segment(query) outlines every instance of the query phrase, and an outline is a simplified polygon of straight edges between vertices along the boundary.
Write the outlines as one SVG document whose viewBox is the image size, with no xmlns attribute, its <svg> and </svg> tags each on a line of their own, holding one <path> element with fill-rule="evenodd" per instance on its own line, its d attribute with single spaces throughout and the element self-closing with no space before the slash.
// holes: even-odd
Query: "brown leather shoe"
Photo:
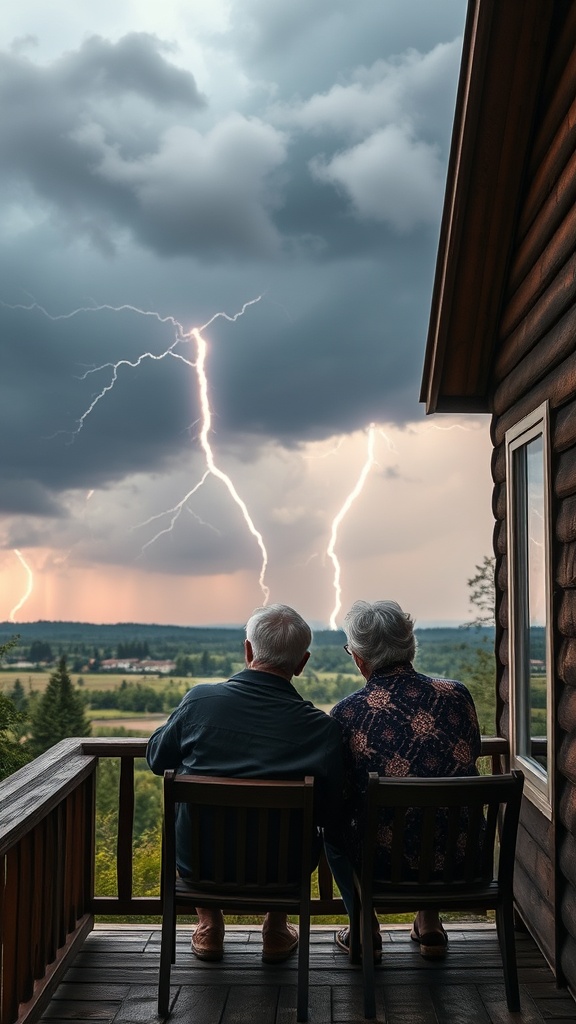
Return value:
<svg viewBox="0 0 576 1024">
<path fill-rule="evenodd" d="M 271 929 L 263 930 L 263 944 L 262 961 L 265 963 L 273 964 L 282 962 L 289 958 L 292 953 L 297 949 L 298 943 L 298 933 L 295 927 L 287 923 L 284 929 Z"/>
<path fill-rule="evenodd" d="M 223 956 L 223 944 L 224 936 L 223 932 L 220 928 L 214 927 L 199 926 L 192 935 L 191 944 L 191 949 L 195 956 L 202 960 L 207 961 L 218 962 L 222 960 Z"/>
</svg>

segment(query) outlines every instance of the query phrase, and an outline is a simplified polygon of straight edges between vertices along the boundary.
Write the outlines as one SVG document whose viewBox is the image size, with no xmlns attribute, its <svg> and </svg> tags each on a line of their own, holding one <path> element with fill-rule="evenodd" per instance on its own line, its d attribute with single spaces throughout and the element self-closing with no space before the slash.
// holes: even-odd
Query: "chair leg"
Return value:
<svg viewBox="0 0 576 1024">
<path fill-rule="evenodd" d="M 376 1014 L 372 932 L 372 902 L 365 900 L 362 905 L 361 918 L 362 948 L 363 984 L 364 992 L 364 1017 L 370 1019 L 375 1018 Z"/>
<path fill-rule="evenodd" d="M 496 909 L 496 919 L 497 931 L 502 959 L 507 1005 L 510 1012 L 520 1011 L 520 999 L 517 969 L 513 909 L 512 902 L 507 900 L 504 904 Z"/>
<path fill-rule="evenodd" d="M 352 914 L 350 920 L 350 938 L 349 961 L 352 964 L 359 964 L 361 960 L 360 926 L 361 914 L 361 909 L 359 896 L 356 888 L 354 885 L 354 893 L 352 910 Z"/>
<path fill-rule="evenodd" d="M 297 1022 L 306 1022 L 308 1018 L 309 976 L 310 919 L 310 906 L 300 913 L 299 920 L 298 970 L 297 987 Z"/>
<path fill-rule="evenodd" d="M 158 992 L 158 1015 L 164 1019 L 169 1017 L 171 964 L 175 959 L 175 930 L 176 918 L 174 900 L 167 899 L 163 909 Z"/>
</svg>

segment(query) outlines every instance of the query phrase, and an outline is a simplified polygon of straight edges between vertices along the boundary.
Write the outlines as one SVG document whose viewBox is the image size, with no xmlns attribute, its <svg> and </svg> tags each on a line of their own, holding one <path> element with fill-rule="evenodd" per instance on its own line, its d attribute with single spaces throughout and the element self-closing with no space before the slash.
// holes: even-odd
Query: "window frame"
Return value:
<svg viewBox="0 0 576 1024">
<path fill-rule="evenodd" d="M 553 812 L 554 756 L 554 727 L 552 617 L 551 487 L 549 402 L 547 401 L 508 430 L 506 435 L 508 588 L 509 641 L 509 723 L 511 768 L 520 768 L 525 774 L 524 795 L 551 821 Z M 527 554 L 528 527 L 526 513 L 526 461 L 519 480 L 516 453 L 538 437 L 542 437 L 543 525 L 543 559 L 545 620 L 547 769 L 525 752 L 526 719 L 530 709 L 529 703 L 530 669 L 526 647 L 522 642 L 528 622 L 528 578 L 529 558 Z"/>
</svg>

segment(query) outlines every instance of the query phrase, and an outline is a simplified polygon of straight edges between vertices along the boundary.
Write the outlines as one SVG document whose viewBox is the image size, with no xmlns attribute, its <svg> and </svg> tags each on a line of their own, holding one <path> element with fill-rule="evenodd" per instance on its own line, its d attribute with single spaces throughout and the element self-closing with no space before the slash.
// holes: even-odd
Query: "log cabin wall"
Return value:
<svg viewBox="0 0 576 1024">
<path fill-rule="evenodd" d="M 505 432 L 547 399 L 550 404 L 552 488 L 553 657 L 556 764 L 553 823 L 525 799 L 518 838 L 515 888 L 521 913 L 559 977 L 576 992 L 576 3 L 557 3 L 545 78 L 520 203 L 493 372 L 493 505 L 495 525 L 498 698 L 497 714 L 500 734 L 509 737 L 508 579 Z"/>
</svg>

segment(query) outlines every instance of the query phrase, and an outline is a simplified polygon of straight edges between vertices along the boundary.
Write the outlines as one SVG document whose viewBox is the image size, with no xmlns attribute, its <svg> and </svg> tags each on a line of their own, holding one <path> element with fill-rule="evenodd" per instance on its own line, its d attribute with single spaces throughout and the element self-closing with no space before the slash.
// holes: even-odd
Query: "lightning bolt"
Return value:
<svg viewBox="0 0 576 1024">
<path fill-rule="evenodd" d="M 12 609 L 9 616 L 9 621 L 12 623 L 16 622 L 15 617 L 18 612 L 32 593 L 34 580 L 32 571 L 21 553 L 18 549 L 13 549 L 15 554 L 24 568 L 27 574 L 27 585 L 25 593 L 17 604 Z"/>
<path fill-rule="evenodd" d="M 339 527 L 353 504 L 362 491 L 368 475 L 375 462 L 374 453 L 374 445 L 376 428 L 376 424 L 370 424 L 367 437 L 367 456 L 357 481 L 354 487 L 345 500 L 341 508 L 333 520 L 327 553 L 332 562 L 334 568 L 333 585 L 335 593 L 335 602 L 329 623 L 331 629 L 337 629 L 337 617 L 341 609 L 341 566 L 335 550 Z"/>
<path fill-rule="evenodd" d="M 127 304 L 115 307 L 107 304 L 78 308 L 65 314 L 53 315 L 38 303 L 9 305 L 2 303 L 6 308 L 29 310 L 36 309 L 52 321 L 67 320 L 79 315 L 107 311 L 118 313 L 128 311 L 141 316 L 154 318 L 161 324 L 169 324 L 174 330 L 175 336 L 171 345 L 159 354 L 144 352 L 133 361 L 125 359 L 91 368 L 82 375 L 82 381 L 91 374 L 107 369 L 111 371 L 110 380 L 91 401 L 88 407 L 80 417 L 73 435 L 77 436 L 83 428 L 86 421 L 100 401 L 112 390 L 118 379 L 120 367 L 137 368 L 147 359 L 158 361 L 168 357 L 176 358 L 195 370 L 201 411 L 200 446 L 204 454 L 207 468 L 202 478 L 175 507 L 145 521 L 148 523 L 164 515 L 172 515 L 171 523 L 144 546 L 143 550 L 161 536 L 173 529 L 187 501 L 203 484 L 210 474 L 224 484 L 234 502 L 240 510 L 249 531 L 256 541 L 261 554 L 261 567 L 259 575 L 259 585 L 263 595 L 263 605 L 267 603 L 270 592 L 265 582 L 268 557 L 262 534 L 256 527 L 246 504 L 237 491 L 230 477 L 218 467 L 210 442 L 212 416 L 208 394 L 208 380 L 206 370 L 207 343 L 202 333 L 219 317 L 234 323 L 251 306 L 260 301 L 262 295 L 245 302 L 240 310 L 232 315 L 219 311 L 200 327 L 186 331 L 181 323 L 171 315 L 163 316 L 155 310 L 146 310 Z M 180 343 L 190 343 L 193 339 L 196 346 L 196 361 L 191 360 L 175 350 Z"/>
</svg>

